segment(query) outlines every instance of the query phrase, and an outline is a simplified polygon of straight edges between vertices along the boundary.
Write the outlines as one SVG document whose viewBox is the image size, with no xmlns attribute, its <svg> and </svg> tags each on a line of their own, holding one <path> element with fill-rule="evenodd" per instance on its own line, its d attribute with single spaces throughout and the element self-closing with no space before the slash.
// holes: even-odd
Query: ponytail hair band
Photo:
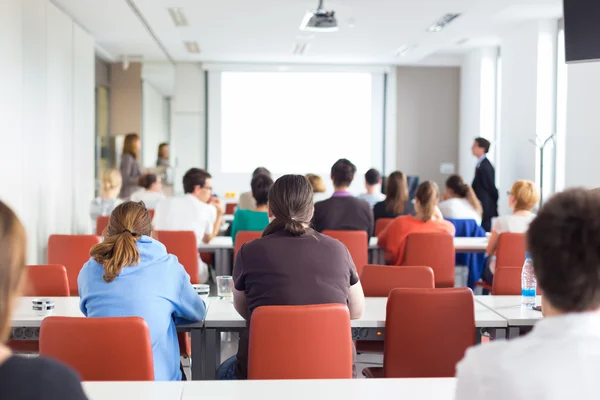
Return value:
<svg viewBox="0 0 600 400">
<path fill-rule="evenodd" d="M 137 233 L 136 232 L 132 232 L 132 231 L 128 229 L 124 229 L 122 233 L 128 232 L 130 234 L 135 237 L 137 236 Z"/>
</svg>

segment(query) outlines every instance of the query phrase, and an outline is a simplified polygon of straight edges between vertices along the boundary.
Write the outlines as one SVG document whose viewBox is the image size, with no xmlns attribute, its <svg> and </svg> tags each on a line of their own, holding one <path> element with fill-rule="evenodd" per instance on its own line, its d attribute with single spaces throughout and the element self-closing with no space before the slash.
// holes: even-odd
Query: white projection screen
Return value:
<svg viewBox="0 0 600 400">
<path fill-rule="evenodd" d="M 314 173 L 321 175 L 332 192 L 332 187 L 329 177 L 330 166 L 339 158 L 349 158 L 357 167 L 358 171 L 351 190 L 358 193 L 365 189 L 362 174 L 372 167 L 382 169 L 383 133 L 384 74 L 358 71 L 339 72 L 289 71 L 210 71 L 208 81 L 208 170 L 213 176 L 213 186 L 217 194 L 248 191 L 252 172 L 256 167 L 263 166 L 270 170 L 275 178 L 284 174 L 293 173 L 301 174 Z"/>
</svg>

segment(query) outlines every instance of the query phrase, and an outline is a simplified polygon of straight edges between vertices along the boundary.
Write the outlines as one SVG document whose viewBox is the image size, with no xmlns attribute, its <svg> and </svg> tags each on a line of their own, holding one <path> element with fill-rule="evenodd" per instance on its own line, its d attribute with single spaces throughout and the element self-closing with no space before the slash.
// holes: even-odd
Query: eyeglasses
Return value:
<svg viewBox="0 0 600 400">
<path fill-rule="evenodd" d="M 510 191 L 508 191 L 506 192 L 508 196 L 512 195 L 512 192 Z"/>
<path fill-rule="evenodd" d="M 207 190 L 212 192 L 213 190 L 213 188 L 211 187 L 202 187 L 202 189 Z"/>
</svg>

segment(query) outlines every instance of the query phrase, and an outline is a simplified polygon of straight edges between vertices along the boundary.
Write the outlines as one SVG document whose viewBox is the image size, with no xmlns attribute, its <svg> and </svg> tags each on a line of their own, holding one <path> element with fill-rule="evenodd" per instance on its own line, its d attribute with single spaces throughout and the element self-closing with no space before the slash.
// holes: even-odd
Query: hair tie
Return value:
<svg viewBox="0 0 600 400">
<path fill-rule="evenodd" d="M 137 233 L 133 232 L 132 231 L 128 229 L 124 229 L 124 231 L 122 233 L 128 232 L 129 233 L 133 236 L 136 237 L 137 235 Z"/>
</svg>

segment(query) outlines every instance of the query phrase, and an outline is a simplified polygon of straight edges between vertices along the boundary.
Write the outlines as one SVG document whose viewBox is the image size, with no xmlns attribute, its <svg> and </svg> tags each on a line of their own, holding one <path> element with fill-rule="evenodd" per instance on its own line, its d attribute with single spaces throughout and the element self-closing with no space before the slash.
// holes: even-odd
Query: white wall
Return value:
<svg viewBox="0 0 600 400">
<path fill-rule="evenodd" d="M 142 86 L 142 163 L 145 168 L 152 168 L 156 166 L 157 154 L 157 150 L 160 143 L 169 142 L 168 117 L 166 113 L 166 100 L 163 96 L 153 85 L 146 81 L 143 81 Z"/>
<path fill-rule="evenodd" d="M 89 222 L 89 202 L 93 196 L 94 174 L 93 142 L 94 130 L 94 46 L 92 38 L 61 11 L 46 0 L 6 0 L 0 3 L 0 52 L 3 56 L 0 68 L 0 118 L 4 126 L 0 133 L 0 144 L 6 151 L 0 162 L 4 182 L 0 188 L 0 198 L 12 205 L 24 222 L 28 235 L 28 263 L 44 262 L 47 239 L 50 233 L 87 233 Z"/>
<path fill-rule="evenodd" d="M 176 65 L 175 91 L 171 105 L 171 134 L 170 147 L 172 164 L 174 168 L 174 193 L 183 193 L 182 178 L 186 171 L 192 167 L 205 168 L 206 163 L 205 150 L 205 95 L 204 72 L 199 64 L 189 64 L 184 63 Z"/>
<path fill-rule="evenodd" d="M 583 186 L 591 188 L 600 187 L 600 181 L 598 151 L 600 144 L 600 117 L 598 105 L 600 101 L 600 63 L 583 63 L 568 65 L 567 119 L 566 140 L 566 159 L 565 182 L 567 187 L 578 186 Z"/>
</svg>

